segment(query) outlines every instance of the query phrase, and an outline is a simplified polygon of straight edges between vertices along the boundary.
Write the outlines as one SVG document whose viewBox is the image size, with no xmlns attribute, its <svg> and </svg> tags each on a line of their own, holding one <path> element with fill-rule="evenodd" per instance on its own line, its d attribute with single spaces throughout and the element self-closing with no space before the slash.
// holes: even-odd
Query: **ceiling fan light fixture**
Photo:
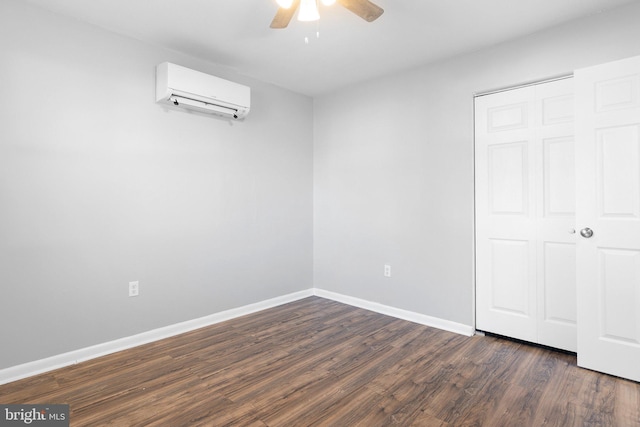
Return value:
<svg viewBox="0 0 640 427">
<path fill-rule="evenodd" d="M 298 21 L 314 21 L 319 20 L 320 16 L 318 10 L 316 0 L 301 0 L 300 4 L 300 8 L 298 14 Z"/>
<path fill-rule="evenodd" d="M 293 2 L 293 0 L 276 0 L 277 3 L 279 7 L 286 9 L 288 9 L 292 6 Z"/>
</svg>

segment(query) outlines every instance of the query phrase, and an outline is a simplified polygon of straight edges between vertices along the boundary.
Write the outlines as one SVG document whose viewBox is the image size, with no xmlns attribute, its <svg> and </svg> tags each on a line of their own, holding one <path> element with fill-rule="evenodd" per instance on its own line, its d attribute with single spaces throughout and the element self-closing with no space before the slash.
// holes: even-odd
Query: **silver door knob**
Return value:
<svg viewBox="0 0 640 427">
<path fill-rule="evenodd" d="M 584 229 L 580 230 L 580 235 L 585 238 L 589 238 L 593 236 L 593 230 L 592 230 L 589 228 L 582 228 Z"/>
</svg>

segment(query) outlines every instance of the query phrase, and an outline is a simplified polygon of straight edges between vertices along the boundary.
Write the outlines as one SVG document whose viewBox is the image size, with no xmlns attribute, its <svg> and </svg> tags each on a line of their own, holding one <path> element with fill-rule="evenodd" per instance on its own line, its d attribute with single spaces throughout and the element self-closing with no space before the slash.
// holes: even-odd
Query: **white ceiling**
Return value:
<svg viewBox="0 0 640 427">
<path fill-rule="evenodd" d="M 386 11 L 376 22 L 368 23 L 337 4 L 330 7 L 321 7 L 321 21 L 313 23 L 298 22 L 295 17 L 286 30 L 272 30 L 269 25 L 277 9 L 275 0 L 26 0 L 31 3 L 144 41 L 174 49 L 224 66 L 244 75 L 281 86 L 297 92 L 313 96 L 360 81 L 468 52 L 541 30 L 573 19 L 607 10 L 638 0 L 373 0 Z M 308 45 L 303 39 L 309 37 Z"/>
</svg>

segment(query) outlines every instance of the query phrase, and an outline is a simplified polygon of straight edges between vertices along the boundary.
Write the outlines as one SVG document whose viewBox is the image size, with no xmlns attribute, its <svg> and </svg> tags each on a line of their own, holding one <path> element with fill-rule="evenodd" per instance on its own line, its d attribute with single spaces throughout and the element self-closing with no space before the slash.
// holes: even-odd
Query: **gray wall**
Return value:
<svg viewBox="0 0 640 427">
<path fill-rule="evenodd" d="M 18 0 L 0 1 L 0 77 L 4 83 L 1 101 L 0 176 L 0 369 L 309 288 L 315 287 L 469 325 L 473 324 L 473 93 L 566 73 L 576 68 L 640 54 L 640 4 L 601 14 L 500 46 L 340 90 L 315 100 L 249 79 L 215 65 L 116 35 L 27 6 Z M 233 123 L 198 114 L 167 110 L 154 103 L 154 66 L 161 61 L 171 61 L 249 85 L 252 89 L 252 111 L 245 123 Z M 127 297 L 127 283 L 139 279 L 142 293 L 136 299 Z M 382 265 L 392 264 L 393 278 L 384 279 Z"/>
<path fill-rule="evenodd" d="M 267 84 L 250 80 L 217 66 L 126 38 L 25 5 L 18 0 L 1 0 L 0 5 L 1 98 L 0 179 L 0 369 L 313 287 L 312 286 L 312 99 Z M 249 85 L 252 89 L 252 111 L 243 124 L 182 111 L 167 110 L 155 103 L 155 64 L 170 61 Z M 128 298 L 128 281 L 140 280 L 140 297 Z"/>
<path fill-rule="evenodd" d="M 314 287 L 473 326 L 474 262 L 473 95 L 478 92 L 570 73 L 577 68 L 640 54 L 640 2 L 610 12 L 596 15 L 482 51 L 357 85 L 316 99 L 314 105 Z M 383 277 L 384 263 L 392 264 L 392 278 Z"/>
</svg>

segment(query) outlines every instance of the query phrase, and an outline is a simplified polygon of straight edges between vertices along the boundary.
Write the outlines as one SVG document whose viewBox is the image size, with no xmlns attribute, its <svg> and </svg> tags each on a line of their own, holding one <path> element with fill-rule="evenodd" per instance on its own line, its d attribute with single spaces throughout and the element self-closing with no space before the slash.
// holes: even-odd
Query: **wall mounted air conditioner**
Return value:
<svg viewBox="0 0 640 427">
<path fill-rule="evenodd" d="M 156 69 L 156 101 L 186 108 L 215 114 L 236 119 L 243 119 L 250 111 L 250 88 L 230 81 L 167 62 L 158 65 Z"/>
</svg>

